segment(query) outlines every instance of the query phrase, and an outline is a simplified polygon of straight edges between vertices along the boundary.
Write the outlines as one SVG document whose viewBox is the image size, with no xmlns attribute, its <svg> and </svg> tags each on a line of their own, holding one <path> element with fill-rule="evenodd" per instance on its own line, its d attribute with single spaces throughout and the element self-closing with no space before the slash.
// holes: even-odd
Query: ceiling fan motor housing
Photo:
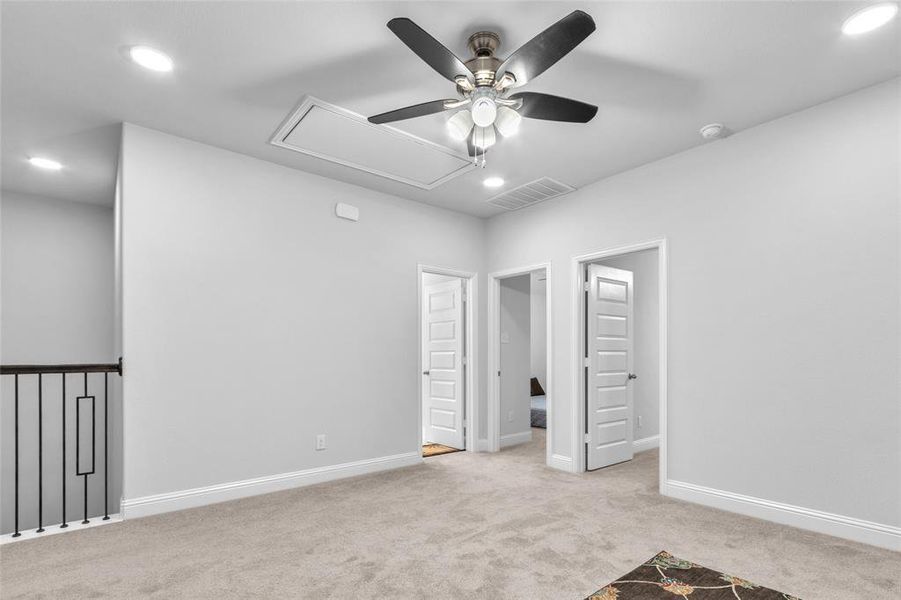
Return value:
<svg viewBox="0 0 901 600">
<path fill-rule="evenodd" d="M 500 37 L 496 32 L 482 31 L 472 34 L 468 41 L 468 45 L 474 56 L 464 64 L 474 75 L 475 84 L 477 87 L 494 85 L 495 80 L 495 72 L 502 62 L 494 55 L 500 44 Z"/>
</svg>

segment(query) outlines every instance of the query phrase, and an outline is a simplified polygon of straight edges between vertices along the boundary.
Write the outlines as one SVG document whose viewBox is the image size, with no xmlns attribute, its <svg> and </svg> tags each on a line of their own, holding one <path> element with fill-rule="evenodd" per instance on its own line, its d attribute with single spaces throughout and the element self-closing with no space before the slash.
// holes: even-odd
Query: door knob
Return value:
<svg viewBox="0 0 901 600">
<path fill-rule="evenodd" d="M 425 375 L 429 375 L 430 373 L 430 371 L 428 370 L 426 370 L 421 374 Z"/>
<path fill-rule="evenodd" d="M 628 379 L 630 380 L 637 379 L 637 375 L 633 373 L 629 373 L 628 375 Z"/>
</svg>

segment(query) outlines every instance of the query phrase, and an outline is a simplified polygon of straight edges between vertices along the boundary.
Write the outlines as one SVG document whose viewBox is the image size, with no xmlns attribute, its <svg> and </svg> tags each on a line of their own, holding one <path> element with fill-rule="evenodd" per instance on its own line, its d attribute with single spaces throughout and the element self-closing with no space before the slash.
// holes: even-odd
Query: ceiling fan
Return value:
<svg viewBox="0 0 901 600">
<path fill-rule="evenodd" d="M 561 122 L 588 123 L 597 113 L 597 106 L 553 95 L 531 92 L 509 93 L 515 89 L 529 82 L 560 60 L 593 32 L 597 26 L 586 12 L 576 10 L 552 25 L 503 60 L 494 55 L 501 42 L 498 33 L 484 31 L 473 34 L 467 43 L 474 56 L 464 63 L 448 49 L 408 18 L 395 18 L 387 23 L 388 28 L 417 55 L 442 76 L 455 83 L 459 98 L 435 100 L 375 115 L 367 119 L 374 124 L 388 123 L 452 110 L 459 109 L 447 122 L 448 131 L 454 139 L 467 142 L 469 153 L 478 162 L 481 153 L 483 166 L 485 151 L 497 142 L 496 131 L 506 137 L 516 132 L 523 117 Z"/>
</svg>

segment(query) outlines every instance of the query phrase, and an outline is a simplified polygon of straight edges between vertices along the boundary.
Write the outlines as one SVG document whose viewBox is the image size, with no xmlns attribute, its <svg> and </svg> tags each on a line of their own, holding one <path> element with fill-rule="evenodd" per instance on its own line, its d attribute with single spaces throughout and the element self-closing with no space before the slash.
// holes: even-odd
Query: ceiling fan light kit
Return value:
<svg viewBox="0 0 901 600">
<path fill-rule="evenodd" d="M 474 124 L 470 111 L 466 110 L 461 110 L 452 116 L 447 122 L 447 128 L 449 133 L 452 138 L 458 141 L 462 141 L 466 140 Z"/>
<path fill-rule="evenodd" d="M 494 145 L 496 141 L 495 131 L 493 127 L 482 127 L 476 126 L 473 131 L 472 141 L 473 145 L 480 149 L 485 150 Z"/>
<path fill-rule="evenodd" d="M 505 137 L 509 137 L 516 134 L 520 125 L 522 118 L 520 114 L 509 107 L 502 106 L 498 108 L 497 117 L 494 124 L 500 134 Z"/>
<path fill-rule="evenodd" d="M 369 121 L 377 125 L 462 108 L 447 120 L 448 133 L 456 141 L 466 141 L 469 152 L 475 163 L 485 167 L 485 151 L 497 142 L 496 132 L 507 138 L 517 132 L 523 117 L 561 122 L 586 123 L 596 115 L 597 106 L 548 94 L 529 92 L 510 94 L 512 90 L 529 82 L 564 57 L 595 30 L 595 22 L 586 12 L 576 10 L 542 32 L 503 60 L 495 56 L 501 40 L 496 32 L 482 31 L 470 35 L 467 45 L 474 56 L 464 63 L 448 49 L 408 18 L 394 18 L 386 25 L 408 47 L 437 72 L 455 84 L 458 98 L 426 102 L 369 117 Z"/>
</svg>

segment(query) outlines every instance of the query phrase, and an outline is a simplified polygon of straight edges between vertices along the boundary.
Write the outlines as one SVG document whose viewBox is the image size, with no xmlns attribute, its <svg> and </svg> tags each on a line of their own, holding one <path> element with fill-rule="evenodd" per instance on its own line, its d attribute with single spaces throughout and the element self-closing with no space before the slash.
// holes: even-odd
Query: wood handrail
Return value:
<svg viewBox="0 0 901 600">
<path fill-rule="evenodd" d="M 122 376 L 122 361 L 121 357 L 117 363 L 97 364 L 68 364 L 46 365 L 0 365 L 0 375 L 50 374 L 69 373 L 117 373 Z"/>
</svg>

